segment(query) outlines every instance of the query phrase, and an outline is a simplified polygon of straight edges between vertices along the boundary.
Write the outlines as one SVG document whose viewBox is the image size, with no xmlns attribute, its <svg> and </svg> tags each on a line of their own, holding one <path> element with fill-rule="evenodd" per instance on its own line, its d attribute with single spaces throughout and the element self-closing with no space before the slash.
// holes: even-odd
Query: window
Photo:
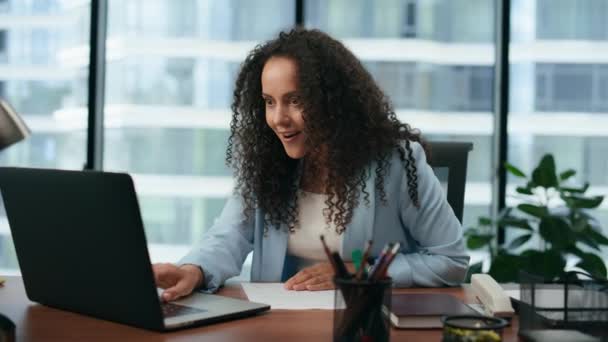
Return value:
<svg viewBox="0 0 608 342">
<path fill-rule="evenodd" d="M 294 25 L 296 3 L 303 3 L 305 27 L 322 29 L 345 43 L 360 59 L 392 101 L 399 119 L 421 130 L 428 140 L 469 141 L 475 145 L 469 157 L 463 226 L 474 225 L 480 215 L 489 215 L 492 195 L 493 111 L 495 0 L 305 0 L 108 0 L 107 58 L 106 62 L 104 168 L 110 171 L 127 171 L 135 180 L 153 261 L 176 261 L 212 224 L 233 187 L 231 172 L 224 164 L 234 79 L 247 52 L 257 44 Z M 544 153 L 555 153 L 559 170 L 578 169 L 577 182 L 591 182 L 591 194 L 608 194 L 608 130 L 608 64 L 606 54 L 608 2 L 601 0 L 513 0 L 511 16 L 509 146 L 508 161 L 528 172 Z M 30 0 L 0 1 L 0 35 L 0 96 L 6 98 L 22 115 L 34 134 L 31 138 L 0 153 L 0 165 L 82 169 L 86 154 L 88 54 L 91 1 Z M 0 273 L 15 272 L 17 264 L 5 216 L 0 207 Z M 595 213 L 603 228 L 608 231 L 608 199 Z M 517 180 L 508 178 L 507 203 L 511 205 Z"/>
<path fill-rule="evenodd" d="M 597 86 L 593 87 L 596 91 L 594 97 L 594 108 L 597 108 L 597 112 L 608 112 L 608 65 L 603 65 L 598 68 L 597 72 L 596 77 Z"/>
<path fill-rule="evenodd" d="M 52 0 L 36 0 L 32 2 L 31 6 L 32 14 L 46 14 L 52 12 L 53 8 L 56 4 L 56 1 Z"/>
<path fill-rule="evenodd" d="M 0 30 L 0 54 L 5 54 L 7 49 L 7 31 L 5 30 Z"/>
<path fill-rule="evenodd" d="M 0 96 L 6 99 L 20 113 L 32 132 L 32 136 L 28 139 L 0 152 L 0 166 L 26 166 L 68 169 L 82 169 L 86 158 L 86 117 L 82 111 L 77 109 L 78 104 L 86 103 L 86 85 L 87 63 L 82 64 L 74 63 L 74 46 L 69 43 L 78 34 L 87 34 L 88 27 L 83 31 L 75 28 L 75 21 L 66 19 L 61 14 L 76 13 L 80 16 L 88 16 L 90 7 L 86 2 L 78 6 L 63 7 L 55 1 L 16 1 L 12 2 L 0 1 L 0 11 L 4 10 L 2 15 L 8 18 L 36 13 L 26 20 L 7 20 L 0 33 Z M 4 209 L 0 206 L 0 273 L 10 273 L 16 271 L 18 267 Z M 58 40 L 66 43 L 59 44 Z"/>
<path fill-rule="evenodd" d="M 8 35 L 6 30 L 0 30 L 0 64 L 6 64 L 8 61 Z"/>
<path fill-rule="evenodd" d="M 404 8 L 405 12 L 405 19 L 403 27 L 403 31 L 402 36 L 406 38 L 412 38 L 416 37 L 416 22 L 417 18 L 416 9 L 416 0 L 410 0 L 405 2 Z"/>
<path fill-rule="evenodd" d="M 47 63 L 49 54 L 52 37 L 47 30 L 42 29 L 34 29 L 31 33 L 31 64 L 43 64 Z"/>
<path fill-rule="evenodd" d="M 536 100 L 535 105 L 537 110 L 542 111 L 547 111 L 566 112 L 570 111 L 579 112 L 606 112 L 607 79 L 606 72 L 608 65 L 594 64 L 535 64 L 536 72 L 536 85 L 535 94 Z"/>
<path fill-rule="evenodd" d="M 0 13 L 5 13 L 9 11 L 10 5 L 9 0 L 0 0 Z"/>
<path fill-rule="evenodd" d="M 464 226 L 476 223 L 478 215 L 488 215 L 491 201 L 491 144 L 493 131 L 492 127 L 493 39 L 494 2 L 490 0 L 470 1 L 376 1 L 370 9 L 366 0 L 350 1 L 339 1 L 307 0 L 305 4 L 306 26 L 321 29 L 341 40 L 361 59 L 380 86 L 390 98 L 400 119 L 420 129 L 428 140 L 469 141 L 474 143 L 474 148 L 469 157 L 468 180 L 465 203 Z M 368 17 L 363 21 L 357 19 L 361 15 Z M 476 47 L 482 43 L 482 50 Z"/>
<path fill-rule="evenodd" d="M 536 5 L 536 30 L 538 39 L 561 39 L 584 40 L 604 40 L 608 39 L 608 28 L 605 23 L 605 16 L 608 11 L 608 4 L 603 0 L 571 1 L 572 0 L 537 0 Z"/>
<path fill-rule="evenodd" d="M 109 0 L 107 50 L 107 59 L 106 73 L 104 170 L 131 172 L 136 183 L 152 261 L 177 261 L 215 220 L 232 190 L 231 172 L 224 163 L 230 121 L 233 84 L 240 64 L 250 50 L 259 42 L 272 38 L 282 29 L 290 28 L 295 20 L 294 2 L 279 0 L 250 1 L 246 0 L 179 1 L 167 0 Z M 268 13 L 274 13 L 273 20 L 268 20 Z"/>
<path fill-rule="evenodd" d="M 594 56 L 608 41 L 608 29 L 604 19 L 608 14 L 608 3 L 600 0 L 579 1 L 557 0 L 538 0 L 534 2 L 519 0 L 514 2 L 511 15 L 513 28 L 519 28 L 512 33 L 511 59 L 518 56 L 516 61 L 511 64 L 511 112 L 509 118 L 509 159 L 515 165 L 529 172 L 545 153 L 553 153 L 559 172 L 571 168 L 578 171 L 575 181 L 580 184 L 588 181 L 591 185 L 588 194 L 605 195 L 608 191 L 608 167 L 605 156 L 608 151 L 607 111 L 608 81 L 607 75 L 608 63 L 600 63 L 602 58 L 590 59 L 585 56 Z M 594 212 L 604 230 L 605 235 L 608 230 L 608 204 L 605 200 L 600 208 Z M 519 180 L 509 177 L 507 203 L 515 203 L 514 190 Z M 549 60 L 543 52 L 547 47 L 551 47 L 552 55 L 561 56 L 559 62 Z"/>
</svg>

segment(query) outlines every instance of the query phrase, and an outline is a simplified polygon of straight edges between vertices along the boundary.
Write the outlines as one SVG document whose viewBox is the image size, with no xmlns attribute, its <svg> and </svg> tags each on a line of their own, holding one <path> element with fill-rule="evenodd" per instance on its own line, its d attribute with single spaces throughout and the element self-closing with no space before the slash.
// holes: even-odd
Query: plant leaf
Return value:
<svg viewBox="0 0 608 342">
<path fill-rule="evenodd" d="M 524 187 L 517 187 L 516 190 L 517 193 L 528 195 L 533 195 L 533 193 L 530 188 Z"/>
<path fill-rule="evenodd" d="M 492 240 L 493 236 L 494 235 L 486 234 L 476 234 L 468 237 L 467 242 L 467 247 L 472 250 L 479 249 L 485 246 Z"/>
<path fill-rule="evenodd" d="M 585 230 L 588 226 L 588 219 L 584 216 L 575 214 L 573 219 L 571 219 L 572 223 L 572 229 L 576 232 L 581 232 Z"/>
<path fill-rule="evenodd" d="M 599 244 L 594 240 L 590 233 L 591 229 L 587 228 L 582 231 L 578 232 L 574 232 L 575 236 L 575 240 L 571 241 L 571 242 L 575 244 L 579 242 L 585 245 L 598 251 L 601 251 Z M 577 249 L 575 245 L 572 245 L 575 247 L 568 247 L 571 248 L 575 248 Z M 578 254 L 574 252 L 570 252 L 577 255 L 579 255 Z"/>
<path fill-rule="evenodd" d="M 581 268 L 593 275 L 600 278 L 605 279 L 607 272 L 606 267 L 602 259 L 598 256 L 594 254 L 590 253 L 581 253 L 583 254 L 578 256 L 581 257 L 581 261 L 580 261 L 575 265 Z"/>
<path fill-rule="evenodd" d="M 492 220 L 490 218 L 483 216 L 482 216 L 478 218 L 478 225 L 483 226 L 488 226 L 492 225 Z"/>
<path fill-rule="evenodd" d="M 504 165 L 506 170 L 513 175 L 517 177 L 523 178 L 527 178 L 527 176 L 520 170 L 516 167 L 507 162 L 506 161 Z"/>
<path fill-rule="evenodd" d="M 591 226 L 588 226 L 588 230 L 585 231 L 588 237 L 592 239 L 597 243 L 601 245 L 608 245 L 608 238 L 605 236 L 600 232 Z"/>
<path fill-rule="evenodd" d="M 569 196 L 563 196 L 562 198 L 571 206 L 575 208 L 585 208 L 590 209 L 598 207 L 602 203 L 604 196 L 583 197 L 575 195 Z"/>
<path fill-rule="evenodd" d="M 564 268 L 566 264 L 565 260 L 559 252 L 553 249 L 550 249 L 545 251 L 527 250 L 520 255 L 523 259 L 521 263 L 521 267 L 523 270 L 533 274 L 541 275 L 548 280 L 553 280 L 559 278 L 563 273 Z"/>
<path fill-rule="evenodd" d="M 558 185 L 558 181 L 555 168 L 555 162 L 553 156 L 549 154 L 544 155 L 539 164 L 534 170 L 532 174 L 532 179 L 535 184 L 546 188 L 557 187 Z"/>
<path fill-rule="evenodd" d="M 473 235 L 479 234 L 479 232 L 476 227 L 470 227 L 464 231 L 463 235 L 466 237 Z"/>
<path fill-rule="evenodd" d="M 518 282 L 518 273 L 520 268 L 521 260 L 520 256 L 503 253 L 499 253 L 492 261 L 490 269 L 488 273 L 499 283 L 508 282 Z"/>
<path fill-rule="evenodd" d="M 532 234 L 524 234 L 522 235 L 521 235 L 512 241 L 511 242 L 508 248 L 510 249 L 514 249 L 519 247 L 528 241 L 532 236 Z"/>
<path fill-rule="evenodd" d="M 577 240 L 586 245 L 598 251 L 602 251 L 601 250 L 599 246 L 593 239 L 588 236 L 584 234 L 579 234 Z"/>
<path fill-rule="evenodd" d="M 576 171 L 572 169 L 569 169 L 565 171 L 561 173 L 560 173 L 559 177 L 561 181 L 563 181 L 575 175 L 576 173 Z"/>
<path fill-rule="evenodd" d="M 563 192 L 577 193 L 581 193 L 581 194 L 587 191 L 589 187 L 589 183 L 587 181 L 583 186 L 582 188 L 561 187 L 560 186 L 560 190 Z"/>
<path fill-rule="evenodd" d="M 527 214 L 540 218 L 544 217 L 544 216 L 548 215 L 548 211 L 546 207 L 533 205 L 524 203 L 525 204 L 519 204 L 517 207 L 518 209 Z"/>
<path fill-rule="evenodd" d="M 580 257 L 583 253 L 586 253 L 581 250 L 574 244 L 572 244 L 565 248 L 566 253 L 567 252 L 573 254 Z"/>
<path fill-rule="evenodd" d="M 569 224 L 564 220 L 560 218 L 552 217 L 546 217 L 541 220 L 539 226 L 539 233 L 547 242 L 551 243 L 552 247 L 556 249 L 563 249 L 569 244 L 576 239 L 575 233 L 571 230 Z"/>
<path fill-rule="evenodd" d="M 510 217 L 505 217 L 501 218 L 498 222 L 499 225 L 503 227 L 513 227 L 528 230 L 532 230 L 532 228 L 529 223 L 526 219 L 509 216 Z"/>
</svg>

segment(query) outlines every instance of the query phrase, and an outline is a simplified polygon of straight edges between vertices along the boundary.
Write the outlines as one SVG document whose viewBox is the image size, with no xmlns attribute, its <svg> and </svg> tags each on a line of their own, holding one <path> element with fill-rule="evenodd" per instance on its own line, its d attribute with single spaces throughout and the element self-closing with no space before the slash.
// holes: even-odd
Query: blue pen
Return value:
<svg viewBox="0 0 608 342">
<path fill-rule="evenodd" d="M 385 245 L 382 250 L 380 254 L 375 261 L 374 264 L 369 272 L 368 277 L 368 279 L 371 279 L 371 276 L 381 264 L 386 256 L 387 253 L 391 247 L 391 246 L 390 242 L 389 244 Z"/>
<path fill-rule="evenodd" d="M 370 274 L 369 278 L 374 280 L 378 280 L 383 278 L 388 269 L 388 268 L 394 259 L 399 250 L 400 246 L 400 242 L 396 242 L 392 247 L 390 251 L 385 254 L 384 260 L 382 260 L 382 264 L 375 268 L 374 273 Z"/>
</svg>

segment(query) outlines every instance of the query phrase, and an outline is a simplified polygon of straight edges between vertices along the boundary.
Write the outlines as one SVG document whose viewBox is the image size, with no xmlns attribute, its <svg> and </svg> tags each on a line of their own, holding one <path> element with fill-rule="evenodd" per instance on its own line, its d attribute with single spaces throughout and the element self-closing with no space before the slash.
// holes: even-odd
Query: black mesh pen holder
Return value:
<svg viewBox="0 0 608 342">
<path fill-rule="evenodd" d="M 348 279 L 335 277 L 334 281 L 336 285 L 334 317 L 334 327 L 333 342 L 354 342 L 363 341 L 386 342 L 390 340 L 390 322 L 388 314 L 391 310 L 392 278 L 387 278 L 376 281 Z"/>
<path fill-rule="evenodd" d="M 520 300 L 518 304 L 519 326 L 519 333 L 533 330 L 548 329 L 559 329 L 576 330 L 599 338 L 603 341 L 608 341 L 608 280 L 598 278 L 582 272 L 573 271 L 565 273 L 560 281 L 554 282 L 546 281 L 540 276 L 521 271 L 519 275 L 520 279 Z"/>
</svg>

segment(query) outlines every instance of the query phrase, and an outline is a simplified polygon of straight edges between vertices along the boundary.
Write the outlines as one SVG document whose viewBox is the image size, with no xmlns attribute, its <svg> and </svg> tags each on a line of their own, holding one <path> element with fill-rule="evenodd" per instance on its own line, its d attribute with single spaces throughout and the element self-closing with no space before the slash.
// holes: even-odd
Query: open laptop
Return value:
<svg viewBox="0 0 608 342">
<path fill-rule="evenodd" d="M 28 299 L 45 305 L 151 330 L 164 331 L 194 325 L 201 325 L 251 315 L 270 309 L 268 305 L 214 295 L 198 293 L 171 303 L 161 303 L 154 280 L 139 206 L 132 179 L 128 174 L 87 171 L 69 171 L 23 168 L 0 168 L 0 187 Z"/>
</svg>

